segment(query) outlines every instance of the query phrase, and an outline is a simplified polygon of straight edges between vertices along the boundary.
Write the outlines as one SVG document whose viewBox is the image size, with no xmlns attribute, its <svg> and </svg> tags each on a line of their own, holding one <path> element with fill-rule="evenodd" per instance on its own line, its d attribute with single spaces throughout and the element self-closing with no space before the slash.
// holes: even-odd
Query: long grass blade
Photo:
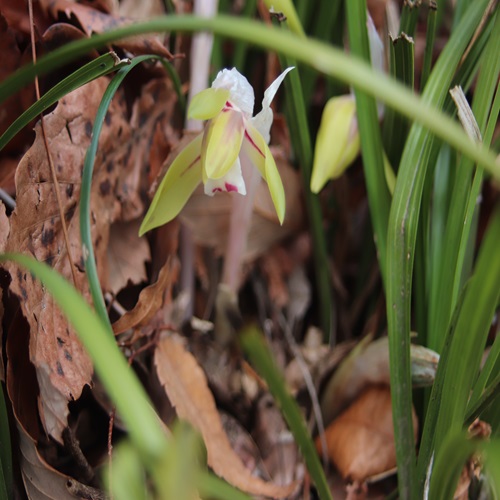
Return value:
<svg viewBox="0 0 500 500">
<path fill-rule="evenodd" d="M 384 156 L 376 102 L 373 97 L 360 90 L 355 88 L 356 108 L 360 137 L 364 171 L 373 226 L 378 253 L 381 257 L 379 262 L 384 285 L 387 278 L 387 270 L 385 258 L 387 245 L 387 228 L 391 199 L 384 171 Z M 351 50 L 353 55 L 366 61 L 370 61 L 370 48 L 367 30 L 366 0 L 352 0 L 346 4 L 349 38 Z"/>
<path fill-rule="evenodd" d="M 308 470 L 318 490 L 319 497 L 323 500 L 327 500 L 332 498 L 316 449 L 307 429 L 298 405 L 287 390 L 282 374 L 276 369 L 276 364 L 264 342 L 262 336 L 255 327 L 247 327 L 241 334 L 240 340 L 244 350 L 250 358 L 251 362 L 267 383 L 270 391 L 280 407 L 284 417 L 288 424 L 302 453 Z"/>
<path fill-rule="evenodd" d="M 103 55 L 92 61 L 86 64 L 55 85 L 15 120 L 0 137 L 0 150 L 7 145 L 12 138 L 35 118 L 52 105 L 64 96 L 91 81 L 110 72 L 118 70 L 129 62 L 128 60 L 119 60 L 115 53 L 111 52 Z"/>
<path fill-rule="evenodd" d="M 325 74 L 336 78 L 362 90 L 432 131 L 435 135 L 481 165 L 500 180 L 500 164 L 491 152 L 469 140 L 459 126 L 435 108 L 428 99 L 422 100 L 385 75 L 373 71 L 364 63 L 351 58 L 340 50 L 317 41 L 303 39 L 257 22 L 228 16 L 220 16 L 210 19 L 187 16 L 162 17 L 116 29 L 90 38 L 75 41 L 39 59 L 36 65 L 30 64 L 18 70 L 0 84 L 0 103 L 22 87 L 33 80 L 36 75 L 44 74 L 73 60 L 93 49 L 101 47 L 119 39 L 146 33 L 168 31 L 192 31 L 209 30 L 217 34 L 248 42 L 266 49 L 275 51 L 293 58 L 308 65 Z M 483 6 L 483 0 L 479 0 L 473 4 Z M 471 19 L 465 19 L 467 25 Z"/>
</svg>

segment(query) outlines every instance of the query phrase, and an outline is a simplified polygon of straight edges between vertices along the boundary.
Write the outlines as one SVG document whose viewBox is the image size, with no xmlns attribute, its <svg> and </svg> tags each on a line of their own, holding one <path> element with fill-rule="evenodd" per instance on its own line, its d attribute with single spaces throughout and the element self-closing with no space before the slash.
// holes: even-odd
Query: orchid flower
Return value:
<svg viewBox="0 0 500 500">
<path fill-rule="evenodd" d="M 256 168 L 267 183 L 280 223 L 283 222 L 285 210 L 285 197 L 283 185 L 273 157 L 268 146 L 273 118 L 273 114 L 270 104 L 287 73 L 293 68 L 286 69 L 265 91 L 261 111 L 252 118 L 254 103 L 254 92 L 247 79 L 234 68 L 230 70 L 225 69 L 219 72 L 211 87 L 194 96 L 188 111 L 188 117 L 207 121 L 204 131 L 186 146 L 173 161 L 161 183 L 140 228 L 140 235 L 175 218 L 184 206 L 197 186 L 203 181 L 205 194 L 212 196 L 219 192 L 233 192 L 246 195 L 246 187 L 242 172 L 242 165 Z"/>
<path fill-rule="evenodd" d="M 329 179 L 335 179 L 341 176 L 346 169 L 358 155 L 360 150 L 360 141 L 356 113 L 356 107 L 354 95 L 350 94 L 331 98 L 325 106 L 317 136 L 311 180 L 311 191 L 316 194 L 321 190 Z M 384 46 L 369 15 L 367 24 L 370 47 L 370 51 L 372 66 L 382 72 L 384 64 Z M 378 109 L 379 119 L 383 114 L 383 107 L 379 105 Z"/>
</svg>

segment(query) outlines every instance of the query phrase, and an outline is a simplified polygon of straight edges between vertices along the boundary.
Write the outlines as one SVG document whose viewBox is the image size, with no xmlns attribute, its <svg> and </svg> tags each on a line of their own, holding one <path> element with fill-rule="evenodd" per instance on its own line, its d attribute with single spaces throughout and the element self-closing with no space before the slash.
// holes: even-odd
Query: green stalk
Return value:
<svg viewBox="0 0 500 500">
<path fill-rule="evenodd" d="M 385 258 L 387 243 L 387 228 L 391 199 L 384 172 L 384 156 L 376 102 L 373 97 L 360 90 L 355 88 L 356 108 L 360 138 L 363 163 L 375 240 L 378 252 L 382 278 L 385 286 L 387 278 L 387 271 Z M 367 30 L 366 0 L 352 0 L 346 3 L 350 48 L 352 55 L 366 61 L 370 62 L 370 49 Z"/>
<path fill-rule="evenodd" d="M 114 338 L 100 284 L 92 242 L 90 205 L 92 177 L 99 139 L 105 117 L 112 99 L 121 83 L 131 70 L 141 63 L 151 59 L 161 59 L 160 56 L 151 55 L 137 56 L 129 65 L 119 70 L 108 86 L 103 96 L 97 112 L 92 132 L 91 142 L 86 153 L 82 175 L 82 181 L 80 199 L 80 231 L 84 252 L 85 270 L 95 310 L 107 328 L 109 335 Z"/>
<path fill-rule="evenodd" d="M 287 109 L 289 117 L 289 124 L 290 132 L 300 168 L 304 189 L 306 204 L 313 243 L 314 267 L 318 291 L 319 309 L 321 321 L 321 327 L 326 341 L 333 345 L 335 341 L 332 314 L 333 301 L 330 280 L 329 265 L 319 197 L 310 191 L 310 185 L 313 156 L 309 128 L 298 67 L 290 73 L 285 81 L 287 92 Z M 286 66 L 294 65 L 296 61 L 286 58 Z"/>
<path fill-rule="evenodd" d="M 389 220 L 387 262 L 389 277 L 387 287 L 387 310 L 390 356 L 391 380 L 391 391 L 395 429 L 396 453 L 398 465 L 398 480 L 401 498 L 406 499 L 414 499 L 421 498 L 420 486 L 417 481 L 415 447 L 412 419 L 412 393 L 410 361 L 411 289 L 416 240 L 421 200 L 433 138 L 421 125 L 413 124 L 402 157 L 397 179 Z M 450 38 L 434 68 L 423 93 L 423 101 L 439 108 L 443 105 L 454 72 L 467 45 L 480 21 L 488 0 L 477 0 L 470 8 L 460 25 Z"/>
<path fill-rule="evenodd" d="M 248 42 L 269 50 L 273 50 L 302 62 L 327 75 L 338 79 L 368 93 L 431 131 L 438 137 L 491 172 L 495 178 L 500 179 L 500 164 L 492 153 L 485 148 L 469 140 L 459 125 L 429 104 L 428 100 L 422 100 L 385 75 L 374 72 L 365 63 L 355 60 L 337 49 L 318 41 L 303 39 L 257 22 L 228 16 L 220 16 L 210 19 L 188 16 L 168 16 L 119 28 L 90 38 L 75 41 L 39 59 L 36 65 L 30 64 L 18 70 L 0 84 L 0 103 L 22 87 L 32 81 L 36 75 L 44 74 L 85 54 L 92 49 L 101 47 L 119 39 L 146 33 L 169 31 L 192 31 L 208 30 L 221 35 Z M 485 7 L 483 0 L 479 0 L 473 4 Z M 471 19 L 465 19 L 467 25 Z"/>
</svg>

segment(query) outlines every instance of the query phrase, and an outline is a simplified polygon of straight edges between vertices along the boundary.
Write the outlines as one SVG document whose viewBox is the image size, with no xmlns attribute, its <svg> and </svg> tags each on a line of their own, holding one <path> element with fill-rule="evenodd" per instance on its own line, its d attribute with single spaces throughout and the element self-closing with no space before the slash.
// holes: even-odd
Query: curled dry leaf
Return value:
<svg viewBox="0 0 500 500">
<path fill-rule="evenodd" d="M 62 474 L 47 463 L 39 453 L 36 447 L 36 443 L 22 427 L 18 423 L 19 437 L 20 459 L 20 469 L 27 496 L 31 500 L 74 500 L 75 498 L 68 490 L 67 485 L 76 482 L 69 476 Z"/>
<path fill-rule="evenodd" d="M 70 19 L 72 15 L 77 19 L 85 33 L 89 36 L 93 33 L 101 33 L 133 23 L 132 19 L 111 15 L 100 11 L 88 6 L 68 0 L 42 0 L 42 5 L 46 9 L 57 19 L 59 13 L 63 13 Z M 168 59 L 172 59 L 172 55 L 159 40 L 156 35 L 146 35 L 136 36 L 115 42 L 115 45 L 121 47 L 135 55 L 142 54 L 156 54 L 164 57 Z"/>
<path fill-rule="evenodd" d="M 364 481 L 369 477 L 383 473 L 395 467 L 396 463 L 390 390 L 387 385 L 369 386 L 350 407 L 329 425 L 325 432 L 329 457 L 338 469 L 343 478 L 352 481 Z M 418 434 L 417 418 L 413 410 L 413 423 L 415 438 Z M 320 439 L 316 439 L 316 447 L 321 451 Z"/>
<path fill-rule="evenodd" d="M 159 379 L 164 386 L 168 397 L 176 409 L 178 417 L 186 420 L 202 434 L 207 450 L 208 463 L 215 473 L 236 487 L 251 494 L 268 496 L 275 498 L 284 498 L 292 493 L 296 485 L 281 486 L 266 482 L 259 478 L 252 475 L 232 448 L 225 432 L 211 392 L 208 387 L 205 374 L 193 356 L 184 348 L 181 337 L 175 336 L 163 338 L 155 352 L 155 364 Z"/>
<path fill-rule="evenodd" d="M 382 337 L 372 342 L 371 334 L 362 339 L 343 361 L 326 385 L 321 398 L 321 408 L 324 421 L 328 423 L 345 408 L 370 384 L 390 384 L 388 337 Z M 422 346 L 411 344 L 412 378 L 414 386 L 420 386 L 431 385 L 437 369 L 439 355 L 433 351 Z"/>
<path fill-rule="evenodd" d="M 171 287 L 176 282 L 179 266 L 176 260 L 168 259 L 160 271 L 158 279 L 155 283 L 143 289 L 140 294 L 137 303 L 133 309 L 126 313 L 113 324 L 113 330 L 115 334 L 120 334 L 131 328 L 147 324 L 157 312 L 163 304 L 165 290 Z"/>
</svg>

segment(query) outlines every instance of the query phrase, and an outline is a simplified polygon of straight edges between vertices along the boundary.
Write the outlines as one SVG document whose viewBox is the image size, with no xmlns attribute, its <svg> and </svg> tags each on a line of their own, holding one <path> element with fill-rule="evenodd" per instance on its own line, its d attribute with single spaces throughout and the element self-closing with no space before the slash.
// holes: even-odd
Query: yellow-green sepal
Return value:
<svg viewBox="0 0 500 500">
<path fill-rule="evenodd" d="M 356 113 L 355 102 L 353 96 L 342 96 L 330 99 L 325 106 L 317 136 L 311 181 L 311 189 L 312 193 L 318 193 L 329 179 L 333 179 L 339 177 L 359 153 L 359 133 L 352 136 L 352 128 Z"/>
<path fill-rule="evenodd" d="M 223 108 L 229 97 L 229 90 L 220 88 L 218 89 L 208 88 L 195 95 L 191 101 L 188 111 L 188 118 L 203 120 L 209 120 L 216 116 Z"/>
<path fill-rule="evenodd" d="M 183 149 L 170 166 L 158 189 L 144 218 L 139 231 L 139 236 L 150 230 L 169 222 L 177 216 L 184 206 L 195 189 L 202 180 L 201 165 L 201 152 L 202 134 L 200 134 Z"/>
<path fill-rule="evenodd" d="M 223 177 L 230 169 L 234 164 L 239 155 L 244 134 L 245 128 L 242 113 L 230 110 L 225 110 L 208 122 L 203 137 L 201 157 L 204 174 L 207 178 L 216 179 Z"/>
<path fill-rule="evenodd" d="M 272 154 L 265 140 L 260 133 L 254 126 L 247 123 L 245 140 L 243 141 L 242 148 L 245 154 L 259 171 L 267 183 L 270 193 L 280 224 L 284 221 L 286 205 L 285 193 L 281 178 Z"/>
</svg>

